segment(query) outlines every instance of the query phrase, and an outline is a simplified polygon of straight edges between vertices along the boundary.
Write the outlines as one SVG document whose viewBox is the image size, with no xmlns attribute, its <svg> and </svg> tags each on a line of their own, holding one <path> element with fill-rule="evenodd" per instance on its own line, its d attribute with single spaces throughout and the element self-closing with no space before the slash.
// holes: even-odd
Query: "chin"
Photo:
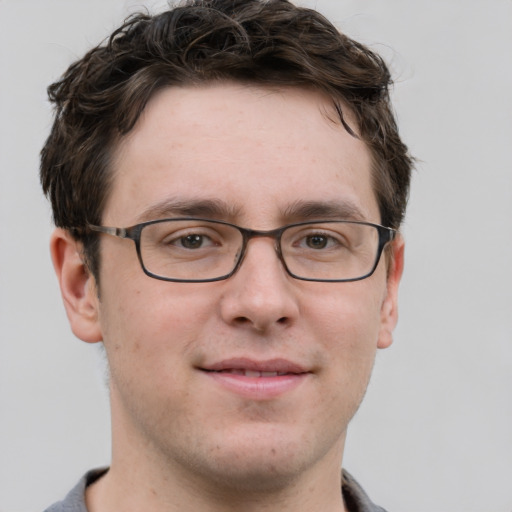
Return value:
<svg viewBox="0 0 512 512">
<path fill-rule="evenodd" d="M 269 457 L 248 457 L 242 454 L 239 461 L 212 461 L 210 468 L 210 475 L 203 475 L 213 483 L 217 489 L 226 492 L 238 492 L 246 495 L 250 493 L 275 493 L 287 488 L 301 475 L 303 465 L 289 457 L 281 457 L 276 453 Z"/>
<path fill-rule="evenodd" d="M 248 429 L 244 432 L 235 431 L 222 443 L 214 443 L 215 449 L 211 450 L 206 464 L 199 462 L 196 467 L 196 477 L 200 472 L 202 478 L 211 482 L 218 491 L 247 493 L 275 493 L 287 488 L 310 468 L 314 466 L 329 451 L 324 446 L 315 446 L 307 439 L 296 432 L 291 431 L 290 427 L 279 429 L 274 426 L 264 425 L 264 428 Z"/>
</svg>

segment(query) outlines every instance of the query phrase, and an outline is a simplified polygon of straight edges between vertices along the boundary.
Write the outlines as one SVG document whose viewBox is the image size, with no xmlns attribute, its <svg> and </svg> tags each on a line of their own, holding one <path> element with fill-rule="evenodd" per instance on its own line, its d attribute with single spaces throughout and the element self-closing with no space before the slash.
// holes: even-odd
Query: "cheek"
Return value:
<svg viewBox="0 0 512 512">
<path fill-rule="evenodd" d="M 315 300 L 310 302 L 310 317 L 316 321 L 318 328 L 322 330 L 326 343 L 330 340 L 343 350 L 359 352 L 366 350 L 371 346 L 376 346 L 380 323 L 383 294 L 383 288 L 375 286 L 371 277 L 366 280 L 347 283 L 342 283 L 329 293 L 318 295 Z"/>
<path fill-rule="evenodd" d="M 154 279 L 144 274 L 137 261 L 121 262 L 116 261 L 118 268 L 112 269 L 111 276 L 102 280 L 101 301 L 101 307 L 102 319 L 106 329 L 112 334 L 124 332 L 130 338 L 138 334 L 149 339 L 157 339 L 161 336 L 171 336 L 182 331 L 194 330 L 201 322 L 202 316 L 210 312 L 215 302 L 210 294 L 204 293 L 204 289 L 190 283 L 175 283 Z"/>
<path fill-rule="evenodd" d="M 337 393 L 341 389 L 354 394 L 355 399 L 363 394 L 370 376 L 376 353 L 379 334 L 380 321 L 381 293 L 376 293 L 373 287 L 368 286 L 362 281 L 351 283 L 341 283 L 347 287 L 329 296 L 325 295 L 317 300 L 310 310 L 310 318 L 315 319 L 316 338 L 321 345 L 324 354 L 328 359 L 325 363 L 326 371 L 329 375 L 329 379 L 333 384 L 333 394 Z"/>
<path fill-rule="evenodd" d="M 113 399 L 123 404 L 123 408 L 141 421 L 145 415 L 140 415 L 141 410 L 152 410 L 151 418 L 157 416 L 170 408 L 177 411 L 183 402 L 192 402 L 192 397 L 185 398 L 188 393 L 190 375 L 187 371 L 194 342 L 198 338 L 201 324 L 196 308 L 184 296 L 170 296 L 171 283 L 161 282 L 168 287 L 165 293 L 158 289 L 160 284 L 156 281 L 156 288 L 151 282 L 152 288 L 151 293 L 146 289 L 131 287 L 122 291 L 117 287 L 111 294 L 105 293 L 102 298 L 101 321 L 104 337 L 104 343 L 109 363 Z"/>
<path fill-rule="evenodd" d="M 103 291 L 100 307 L 100 321 L 112 376 L 133 375 L 141 379 L 158 380 L 175 386 L 179 378 L 185 379 L 184 369 L 191 361 L 199 343 L 208 341 L 209 334 L 212 330 L 211 322 L 216 316 L 217 301 L 211 292 L 206 294 L 204 285 L 181 284 L 159 281 L 143 275 L 136 278 L 121 280 Z"/>
</svg>

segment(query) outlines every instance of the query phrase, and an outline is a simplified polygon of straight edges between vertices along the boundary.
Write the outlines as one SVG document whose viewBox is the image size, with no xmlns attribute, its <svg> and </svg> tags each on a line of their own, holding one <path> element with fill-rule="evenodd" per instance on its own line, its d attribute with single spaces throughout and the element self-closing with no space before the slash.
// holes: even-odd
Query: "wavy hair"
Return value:
<svg viewBox="0 0 512 512">
<path fill-rule="evenodd" d="M 389 92 L 392 81 L 387 67 L 380 56 L 338 31 L 329 21 L 316 11 L 295 6 L 287 0 L 192 0 L 154 16 L 140 13 L 129 18 L 104 43 L 92 49 L 81 59 L 71 65 L 60 80 L 49 86 L 48 95 L 55 108 L 55 118 L 51 132 L 41 152 L 40 176 L 43 190 L 51 201 L 55 225 L 71 231 L 83 244 L 86 261 L 93 274 L 98 277 L 98 238 L 79 229 L 90 223 L 99 224 L 112 181 L 111 158 L 117 143 L 133 128 L 147 103 L 158 90 L 175 85 L 193 85 L 209 82 L 227 80 L 260 85 L 306 87 L 325 93 L 331 98 L 345 128 L 354 136 L 359 137 L 368 145 L 373 161 L 372 178 L 382 223 L 398 229 L 404 216 L 410 181 L 412 159 L 400 138 L 391 106 Z M 341 105 L 348 106 L 357 124 L 356 135 L 343 118 Z"/>
</svg>

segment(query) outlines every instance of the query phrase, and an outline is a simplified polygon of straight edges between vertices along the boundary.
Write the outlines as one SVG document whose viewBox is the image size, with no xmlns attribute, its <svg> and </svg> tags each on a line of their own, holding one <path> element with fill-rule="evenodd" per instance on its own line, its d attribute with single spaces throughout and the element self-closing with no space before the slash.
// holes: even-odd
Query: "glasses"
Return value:
<svg viewBox="0 0 512 512">
<path fill-rule="evenodd" d="M 295 223 L 268 231 L 250 230 L 227 222 L 193 218 L 176 218 L 149 221 L 126 228 L 122 228 L 88 225 L 90 230 L 133 240 L 135 244 L 139 260 L 143 270 L 148 276 L 165 281 L 182 282 L 209 282 L 227 279 L 238 270 L 243 260 L 250 239 L 260 237 L 274 239 L 276 252 L 287 273 L 294 278 L 307 281 L 334 282 L 357 281 L 368 277 L 375 271 L 384 247 L 397 236 L 394 229 L 371 223 L 355 221 L 323 221 Z"/>
</svg>

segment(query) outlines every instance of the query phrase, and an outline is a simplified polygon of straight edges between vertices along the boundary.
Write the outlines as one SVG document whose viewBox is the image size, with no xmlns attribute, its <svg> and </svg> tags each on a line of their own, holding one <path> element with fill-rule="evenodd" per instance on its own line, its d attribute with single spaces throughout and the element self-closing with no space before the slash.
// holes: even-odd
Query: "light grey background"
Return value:
<svg viewBox="0 0 512 512">
<path fill-rule="evenodd" d="M 402 135 L 420 161 L 414 176 L 409 212 L 404 228 L 407 244 L 407 263 L 401 291 L 401 318 L 393 347 L 380 353 L 367 397 L 350 430 L 344 465 L 362 482 L 375 500 L 393 512 L 512 512 L 512 32 L 512 1 L 317 0 L 301 4 L 317 6 L 343 30 L 380 52 L 391 66 L 396 80 L 394 98 Z M 49 130 L 51 116 L 44 89 L 64 71 L 68 64 L 113 30 L 140 2 L 127 0 L 0 0 L 0 418 L 0 512 L 34 512 L 62 497 L 86 469 L 108 463 L 110 446 L 107 396 L 99 351 L 75 339 L 69 330 L 49 258 L 50 210 L 40 191 L 38 181 L 38 153 Z M 149 7 L 164 3 L 146 2 Z"/>
</svg>

